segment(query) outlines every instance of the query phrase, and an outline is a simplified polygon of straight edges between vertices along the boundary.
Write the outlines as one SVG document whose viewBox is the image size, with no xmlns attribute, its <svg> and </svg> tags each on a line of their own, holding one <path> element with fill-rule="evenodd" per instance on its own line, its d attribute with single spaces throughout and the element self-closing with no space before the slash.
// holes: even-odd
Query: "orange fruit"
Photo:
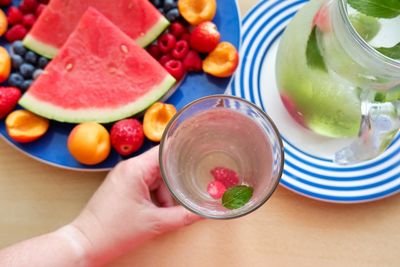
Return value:
<svg viewBox="0 0 400 267">
<path fill-rule="evenodd" d="M 111 150 L 110 137 L 108 131 L 101 124 L 94 122 L 86 122 L 75 126 L 69 135 L 68 140 L 67 146 L 69 151 L 74 158 L 79 162 L 86 165 L 94 165 L 100 163 L 105 160 L 108 156 Z"/>
<path fill-rule="evenodd" d="M 44 135 L 47 131 L 49 126 L 49 121 L 46 119 L 38 116 L 26 110 L 16 110 L 9 114 L 5 120 L 6 128 L 8 134 L 14 141 L 22 143 L 26 143 L 34 141 L 38 139 Z"/>
<path fill-rule="evenodd" d="M 9 54 L 5 48 L 1 46 L 0 47 L 0 83 L 5 82 L 9 77 L 11 70 L 11 59 Z"/>
<path fill-rule="evenodd" d="M 192 25 L 197 25 L 205 21 L 211 21 L 214 17 L 216 13 L 217 5 L 216 0 L 178 0 L 178 8 L 180 13 L 184 19 Z"/>
<path fill-rule="evenodd" d="M 2 36 L 6 33 L 8 26 L 8 22 L 7 17 L 3 10 L 1 8 L 0 11 L 0 36 Z"/>
<path fill-rule="evenodd" d="M 228 42 L 220 42 L 217 46 L 205 59 L 203 62 L 203 72 L 207 73 L 216 77 L 220 77 L 222 78 L 231 76 L 237 68 L 239 60 L 239 56 L 237 50 L 233 45 Z"/>
<path fill-rule="evenodd" d="M 160 102 L 159 101 L 146 110 L 144 117 L 143 124 L 143 128 L 145 136 L 150 140 L 154 142 L 159 142 L 161 139 L 165 129 L 167 125 L 172 118 L 176 113 L 176 109 L 173 105 L 169 104 L 165 104 Z"/>
</svg>

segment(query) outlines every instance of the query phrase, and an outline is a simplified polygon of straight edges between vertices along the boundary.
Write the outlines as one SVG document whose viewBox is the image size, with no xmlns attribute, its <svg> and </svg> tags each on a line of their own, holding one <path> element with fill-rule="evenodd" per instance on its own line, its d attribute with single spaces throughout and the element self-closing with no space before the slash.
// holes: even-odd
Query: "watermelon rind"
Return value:
<svg viewBox="0 0 400 267">
<path fill-rule="evenodd" d="M 32 35 L 28 33 L 28 35 L 24 38 L 23 42 L 24 46 L 40 55 L 41 55 L 50 59 L 54 58 L 58 54 L 59 50 L 57 47 L 44 43 L 36 38 Z M 151 43 L 169 26 L 170 22 L 164 17 L 161 15 L 159 21 L 142 36 L 134 41 L 141 47 L 145 47 Z"/>
<path fill-rule="evenodd" d="M 109 123 L 130 117 L 143 111 L 166 94 L 169 89 L 173 86 L 176 81 L 172 76 L 168 75 L 161 83 L 156 85 L 144 95 L 135 101 L 121 107 L 105 108 L 96 108 L 75 110 L 71 109 L 67 109 L 41 100 L 28 92 L 23 95 L 19 102 L 21 106 L 43 117 L 61 122 L 74 123 L 88 122 Z"/>
</svg>

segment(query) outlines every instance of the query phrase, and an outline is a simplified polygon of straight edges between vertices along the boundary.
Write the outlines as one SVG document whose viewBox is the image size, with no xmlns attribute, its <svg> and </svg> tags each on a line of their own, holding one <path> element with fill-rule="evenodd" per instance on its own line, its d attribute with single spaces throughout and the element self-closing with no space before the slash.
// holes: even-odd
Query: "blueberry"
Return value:
<svg viewBox="0 0 400 267">
<path fill-rule="evenodd" d="M 161 7 L 157 9 L 159 10 L 158 11 L 162 14 L 164 15 L 165 13 L 164 9 Z"/>
<path fill-rule="evenodd" d="M 163 1 L 161 0 L 153 0 L 151 1 L 154 6 L 158 8 L 161 7 L 162 7 L 163 3 Z"/>
<path fill-rule="evenodd" d="M 26 62 L 31 64 L 34 65 L 36 64 L 38 56 L 33 52 L 32 51 L 28 51 L 25 55 L 25 60 Z"/>
<path fill-rule="evenodd" d="M 174 8 L 172 9 L 167 12 L 166 17 L 168 20 L 172 22 L 178 19 L 180 16 L 179 12 L 177 8 Z"/>
<path fill-rule="evenodd" d="M 49 62 L 49 60 L 48 59 L 44 57 L 40 57 L 38 60 L 37 65 L 39 68 L 44 69 L 46 67 Z"/>
<path fill-rule="evenodd" d="M 23 82 L 20 87 L 20 89 L 25 90 L 26 90 L 30 87 L 33 82 L 32 80 L 27 80 L 23 81 Z"/>
<path fill-rule="evenodd" d="M 9 78 L 8 83 L 12 86 L 14 86 L 20 88 L 22 84 L 24 81 L 24 79 L 22 75 L 18 73 L 12 73 Z"/>
<path fill-rule="evenodd" d="M 13 54 L 11 55 L 12 65 L 14 69 L 19 69 L 20 66 L 23 62 L 24 64 L 24 59 L 19 55 L 15 54 Z"/>
<path fill-rule="evenodd" d="M 28 79 L 32 78 L 33 72 L 35 71 L 35 67 L 32 65 L 27 63 L 23 63 L 20 67 L 19 69 L 21 74 L 24 78 Z"/>
<path fill-rule="evenodd" d="M 173 0 L 165 0 L 164 3 L 164 5 L 163 6 L 165 11 L 168 11 L 172 9 L 177 7 L 177 3 Z"/>
<path fill-rule="evenodd" d="M 12 45 L 11 47 L 13 52 L 15 52 L 13 53 L 21 56 L 24 56 L 27 50 L 26 49 L 23 45 L 22 41 L 15 41 Z"/>
<path fill-rule="evenodd" d="M 34 81 L 35 80 L 43 73 L 43 70 L 41 69 L 36 69 L 33 73 L 32 78 L 33 76 Z"/>
</svg>

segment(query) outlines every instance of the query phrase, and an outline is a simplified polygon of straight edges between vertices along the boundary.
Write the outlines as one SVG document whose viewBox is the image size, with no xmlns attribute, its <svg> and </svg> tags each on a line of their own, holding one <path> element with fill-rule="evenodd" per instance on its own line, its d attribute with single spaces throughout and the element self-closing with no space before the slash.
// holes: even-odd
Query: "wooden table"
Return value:
<svg viewBox="0 0 400 267">
<path fill-rule="evenodd" d="M 280 187 L 267 204 L 252 214 L 241 219 L 228 221 L 204 221 L 192 226 L 158 238 L 110 265 L 114 267 L 137 266 L 143 267 L 158 266 L 168 267 L 241 266 L 261 267 L 270 266 L 395 266 L 400 266 L 400 195 L 395 196 L 372 203 L 353 205 L 339 205 L 324 203 L 305 198 Z M 5 247 L 18 241 L 51 231 L 69 222 L 76 216 L 105 177 L 105 173 L 83 173 L 62 170 L 47 166 L 27 157 L 0 140 L 0 247 Z M 239 0 L 241 11 L 243 15 L 257 0 Z"/>
</svg>

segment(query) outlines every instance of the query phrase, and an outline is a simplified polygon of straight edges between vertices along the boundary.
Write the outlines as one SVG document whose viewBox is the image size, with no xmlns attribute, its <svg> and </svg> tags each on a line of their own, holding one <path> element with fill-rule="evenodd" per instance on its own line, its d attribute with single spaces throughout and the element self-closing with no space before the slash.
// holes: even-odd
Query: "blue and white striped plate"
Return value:
<svg viewBox="0 0 400 267">
<path fill-rule="evenodd" d="M 349 143 L 352 140 L 340 140 L 327 138 L 316 135 L 296 124 L 286 111 L 281 103 L 277 89 L 275 75 L 275 64 L 276 54 L 280 38 L 286 26 L 295 14 L 308 1 L 304 0 L 272 0 L 270 1 L 260 1 L 247 15 L 243 21 L 241 56 L 241 62 L 228 93 L 247 99 L 261 107 L 269 114 L 276 123 L 283 137 L 285 148 L 285 167 L 281 183 L 285 187 L 305 196 L 323 201 L 345 203 L 353 203 L 377 200 L 394 194 L 400 190 L 400 136 L 398 136 L 388 150 L 378 158 L 358 165 L 344 167 L 335 164 L 332 160 L 335 151 Z"/>
</svg>

